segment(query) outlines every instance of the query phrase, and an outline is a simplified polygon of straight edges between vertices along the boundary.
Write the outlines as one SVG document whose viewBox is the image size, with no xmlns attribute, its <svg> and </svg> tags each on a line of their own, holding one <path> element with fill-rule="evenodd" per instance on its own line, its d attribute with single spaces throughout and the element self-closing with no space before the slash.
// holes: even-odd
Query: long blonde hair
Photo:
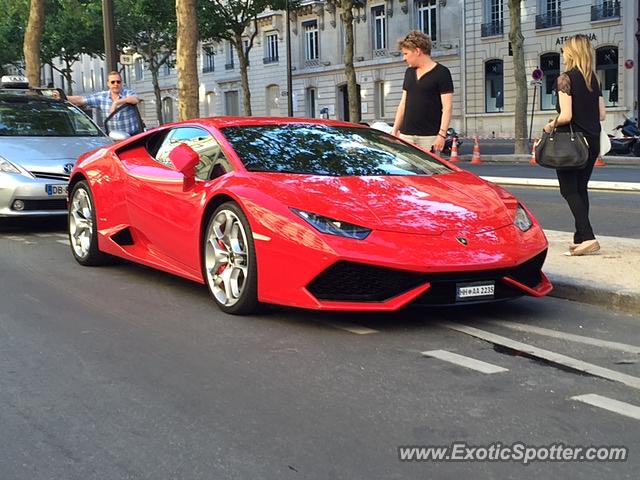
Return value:
<svg viewBox="0 0 640 480">
<path fill-rule="evenodd" d="M 587 36 L 582 34 L 578 34 L 565 41 L 563 45 L 563 57 L 567 70 L 577 68 L 583 76 L 588 90 L 592 92 L 593 62 L 593 48 Z"/>
</svg>

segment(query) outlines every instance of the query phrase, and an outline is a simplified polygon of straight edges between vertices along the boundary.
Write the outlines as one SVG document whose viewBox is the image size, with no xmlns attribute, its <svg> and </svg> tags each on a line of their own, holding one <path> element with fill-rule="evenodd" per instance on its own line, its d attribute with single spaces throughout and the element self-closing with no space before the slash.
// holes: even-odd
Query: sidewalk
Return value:
<svg viewBox="0 0 640 480">
<path fill-rule="evenodd" d="M 545 232 L 549 241 L 549 250 L 543 270 L 554 285 L 554 290 L 549 295 L 553 296 L 625 311 L 636 314 L 640 313 L 640 240 L 605 236 L 597 236 L 602 249 L 597 254 L 582 256 L 564 256 L 572 239 L 572 233 L 547 230 Z"/>
</svg>

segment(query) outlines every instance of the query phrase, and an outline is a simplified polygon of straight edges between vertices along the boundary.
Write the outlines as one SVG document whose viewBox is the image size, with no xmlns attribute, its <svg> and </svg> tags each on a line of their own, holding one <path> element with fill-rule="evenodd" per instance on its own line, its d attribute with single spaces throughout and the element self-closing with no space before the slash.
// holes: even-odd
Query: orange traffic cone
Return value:
<svg viewBox="0 0 640 480">
<path fill-rule="evenodd" d="M 478 164 L 482 163 L 480 156 L 479 138 L 476 135 L 473 150 L 472 159 L 470 163 L 473 164 Z"/>
<path fill-rule="evenodd" d="M 596 167 L 602 167 L 606 166 L 606 164 L 603 159 L 602 156 L 599 155 L 594 165 Z"/>
<path fill-rule="evenodd" d="M 538 140 L 536 139 L 533 144 L 531 153 L 531 157 L 529 161 L 529 164 L 532 166 L 536 166 L 537 164 L 536 160 L 535 143 Z"/>
<path fill-rule="evenodd" d="M 459 161 L 457 139 L 454 135 L 452 142 L 451 152 L 450 156 L 449 161 L 454 163 Z"/>
</svg>

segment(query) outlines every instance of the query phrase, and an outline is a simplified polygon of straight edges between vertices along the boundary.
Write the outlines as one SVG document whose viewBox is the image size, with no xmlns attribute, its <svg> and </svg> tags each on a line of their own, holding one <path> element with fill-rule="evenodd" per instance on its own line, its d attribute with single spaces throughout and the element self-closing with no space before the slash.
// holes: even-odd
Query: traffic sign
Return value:
<svg viewBox="0 0 640 480">
<path fill-rule="evenodd" d="M 538 81 L 540 81 L 542 78 L 544 74 L 544 72 L 539 68 L 537 68 L 533 70 L 532 75 L 533 80 Z"/>
<path fill-rule="evenodd" d="M 631 59 L 627 59 L 624 64 L 626 69 L 632 69 L 634 66 L 634 61 Z"/>
</svg>

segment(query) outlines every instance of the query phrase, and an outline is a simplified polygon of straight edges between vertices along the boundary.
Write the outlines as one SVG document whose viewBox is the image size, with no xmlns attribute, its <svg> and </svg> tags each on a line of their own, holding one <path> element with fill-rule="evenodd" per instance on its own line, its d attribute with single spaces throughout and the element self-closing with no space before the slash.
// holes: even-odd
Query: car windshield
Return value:
<svg viewBox="0 0 640 480">
<path fill-rule="evenodd" d="M 89 137 L 102 136 L 103 134 L 86 115 L 76 108 L 65 103 L 30 99 L 25 97 L 19 97 L 10 99 L 0 98 L 0 136 L 49 137 Z"/>
<path fill-rule="evenodd" d="M 272 172 L 335 176 L 429 175 L 451 172 L 450 169 L 426 153 L 402 142 L 397 138 L 374 129 L 313 124 L 285 124 L 281 125 L 225 127 L 222 131 L 244 164 L 247 170 L 257 172 Z"/>
</svg>

